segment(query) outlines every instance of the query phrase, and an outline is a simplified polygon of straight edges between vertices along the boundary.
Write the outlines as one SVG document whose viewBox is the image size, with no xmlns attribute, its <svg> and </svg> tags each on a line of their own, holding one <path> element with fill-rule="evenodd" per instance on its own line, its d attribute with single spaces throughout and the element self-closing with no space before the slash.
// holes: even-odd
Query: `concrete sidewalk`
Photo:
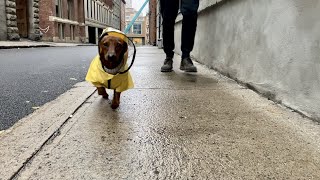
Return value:
<svg viewBox="0 0 320 180">
<path fill-rule="evenodd" d="M 195 74 L 184 73 L 179 70 L 179 57 L 177 57 L 174 66 L 175 72 L 165 74 L 160 72 L 164 56 L 163 51 L 153 47 L 138 47 L 137 59 L 132 70 L 136 88 L 123 93 L 119 109 L 113 111 L 110 107 L 110 100 L 105 100 L 95 94 L 95 88 L 84 82 L 77 85 L 54 101 L 47 104 L 29 116 L 21 120 L 12 128 L 0 134 L 0 179 L 189 179 L 320 179 L 320 126 L 316 123 L 263 98 L 254 92 L 215 72 L 197 64 L 199 73 Z"/>
<path fill-rule="evenodd" d="M 76 43 L 61 43 L 49 42 L 33 41 L 27 40 L 24 40 L 20 41 L 0 41 L 0 49 L 4 49 L 21 48 L 27 48 L 44 47 L 64 47 L 81 46 L 93 46 L 94 44 Z"/>
</svg>

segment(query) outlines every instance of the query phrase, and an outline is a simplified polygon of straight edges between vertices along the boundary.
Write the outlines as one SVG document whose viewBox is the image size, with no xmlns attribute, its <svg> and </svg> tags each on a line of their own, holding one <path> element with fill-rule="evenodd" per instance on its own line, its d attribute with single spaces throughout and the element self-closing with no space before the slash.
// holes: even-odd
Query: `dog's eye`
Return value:
<svg viewBox="0 0 320 180">
<path fill-rule="evenodd" d="M 116 48 L 118 49 L 116 50 L 120 50 L 122 47 L 122 45 L 121 44 L 117 44 Z"/>
<path fill-rule="evenodd" d="M 109 43 L 104 43 L 103 45 L 108 48 L 109 47 Z"/>
</svg>

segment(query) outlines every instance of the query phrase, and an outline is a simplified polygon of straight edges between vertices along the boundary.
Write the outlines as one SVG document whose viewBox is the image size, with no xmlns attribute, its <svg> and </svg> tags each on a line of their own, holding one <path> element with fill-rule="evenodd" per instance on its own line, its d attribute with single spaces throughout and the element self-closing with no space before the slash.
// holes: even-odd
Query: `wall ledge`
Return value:
<svg viewBox="0 0 320 180">
<path fill-rule="evenodd" d="M 227 0 L 200 0 L 199 5 L 198 13 L 200 13 L 205 10 L 214 6 L 223 2 L 229 1 Z M 176 19 L 176 23 L 180 22 L 181 20 L 182 22 L 182 15 L 183 14 L 179 13 Z"/>
</svg>

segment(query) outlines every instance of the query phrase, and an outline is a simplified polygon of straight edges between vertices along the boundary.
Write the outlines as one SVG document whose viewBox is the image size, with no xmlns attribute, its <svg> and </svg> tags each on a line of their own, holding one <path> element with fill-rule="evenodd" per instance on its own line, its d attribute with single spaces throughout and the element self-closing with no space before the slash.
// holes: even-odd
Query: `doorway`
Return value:
<svg viewBox="0 0 320 180">
<path fill-rule="evenodd" d="M 20 37 L 27 38 L 28 36 L 28 23 L 29 25 L 28 18 L 28 0 L 16 0 L 16 8 L 17 22 L 17 26 L 19 30 L 19 33 Z"/>
<path fill-rule="evenodd" d="M 92 27 L 88 26 L 89 41 L 89 43 L 96 44 L 96 31 L 95 27 Z"/>
</svg>

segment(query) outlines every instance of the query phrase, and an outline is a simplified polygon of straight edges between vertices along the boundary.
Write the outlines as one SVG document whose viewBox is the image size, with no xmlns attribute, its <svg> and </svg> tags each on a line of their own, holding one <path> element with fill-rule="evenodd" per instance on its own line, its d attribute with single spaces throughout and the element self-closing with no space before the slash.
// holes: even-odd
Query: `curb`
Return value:
<svg viewBox="0 0 320 180">
<path fill-rule="evenodd" d="M 79 45 L 75 45 L 78 46 L 98 46 L 95 44 L 77 44 Z"/>
<path fill-rule="evenodd" d="M 96 89 L 86 82 L 81 82 L 74 85 L 74 87 L 58 97 L 58 98 L 41 106 L 41 108 L 23 118 L 10 128 L 1 132 L 0 139 L 0 167 L 1 171 L 0 180 L 5 179 L 14 179 L 43 148 L 45 146 L 58 135 L 59 135 L 60 131 L 69 120 L 88 99 L 95 93 Z"/>
<path fill-rule="evenodd" d="M 46 45 L 21 45 L 5 46 L 0 46 L 0 49 L 11 49 L 26 48 L 35 48 L 50 47 L 72 47 L 87 46 L 97 46 L 94 44 L 76 44 L 71 46 L 69 45 L 70 46 L 59 45 L 61 46 L 57 45 L 59 46 L 55 45 L 48 45 L 44 44 Z"/>
<path fill-rule="evenodd" d="M 53 47 L 49 45 L 31 45 L 23 46 L 15 45 L 13 46 L 0 46 L 0 49 L 9 49 L 24 48 L 31 48 L 46 47 Z"/>
</svg>

